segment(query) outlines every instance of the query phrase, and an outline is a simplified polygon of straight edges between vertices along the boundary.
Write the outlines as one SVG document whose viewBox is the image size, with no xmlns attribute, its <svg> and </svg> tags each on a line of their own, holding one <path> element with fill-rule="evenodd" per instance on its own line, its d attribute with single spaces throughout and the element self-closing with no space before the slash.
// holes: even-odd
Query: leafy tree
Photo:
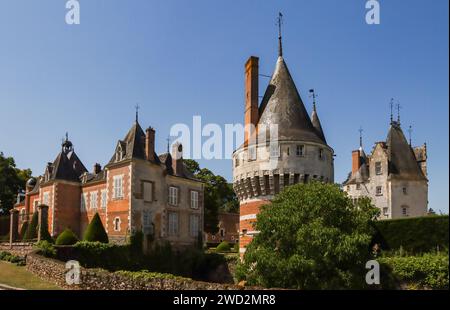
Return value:
<svg viewBox="0 0 450 310">
<path fill-rule="evenodd" d="M 78 242 L 79 240 L 78 238 L 72 230 L 68 228 L 66 228 L 57 238 L 55 242 L 56 245 L 72 245 Z"/>
<path fill-rule="evenodd" d="M 336 185 L 314 182 L 306 184 L 298 184 L 285 188 L 283 192 L 276 196 L 272 204 L 264 205 L 257 217 L 255 230 L 260 231 L 249 245 L 244 256 L 244 262 L 237 267 L 237 277 L 241 280 L 245 280 L 252 285 L 300 289 L 321 289 L 358 288 L 362 287 L 365 277 L 365 264 L 370 256 L 369 245 L 371 238 L 371 222 L 379 212 L 371 206 L 369 199 L 362 199 L 355 205 Z"/>
<path fill-rule="evenodd" d="M 16 198 L 18 192 L 25 189 L 25 184 L 27 180 L 31 177 L 31 169 L 21 170 L 16 167 L 15 162 L 12 157 L 5 157 L 1 151 L 0 153 L 0 214 L 6 214 L 14 205 Z"/>
<path fill-rule="evenodd" d="M 96 213 L 84 232 L 83 241 L 88 241 L 92 242 L 99 241 L 97 242 L 107 243 L 109 242 L 107 233 L 106 232 L 100 218 L 98 213 Z"/>
</svg>

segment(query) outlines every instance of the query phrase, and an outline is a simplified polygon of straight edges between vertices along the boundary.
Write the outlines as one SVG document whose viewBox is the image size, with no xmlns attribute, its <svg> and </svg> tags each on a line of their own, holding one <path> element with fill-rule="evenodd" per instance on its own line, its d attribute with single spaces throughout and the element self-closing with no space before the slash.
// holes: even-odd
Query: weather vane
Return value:
<svg viewBox="0 0 450 310">
<path fill-rule="evenodd" d="M 390 122 L 392 126 L 393 120 L 393 112 L 394 100 L 395 99 L 391 98 L 390 103 Z"/>
<path fill-rule="evenodd" d="M 137 104 L 135 105 L 136 115 L 136 122 L 138 122 L 138 113 L 140 108 L 139 104 Z"/>
<path fill-rule="evenodd" d="M 314 89 L 310 89 L 309 91 L 310 95 L 308 96 L 313 98 L 313 109 L 315 112 L 316 108 L 316 100 L 317 94 L 316 94 Z"/>
<path fill-rule="evenodd" d="M 363 129 L 360 125 L 359 131 L 358 129 L 359 133 L 359 139 L 360 147 L 362 147 L 362 137 Z"/>
<path fill-rule="evenodd" d="M 411 124 L 408 129 L 409 139 L 409 144 L 411 147 L 412 143 L 412 130 L 413 132 Z"/>
<path fill-rule="evenodd" d="M 280 11 L 278 17 L 277 22 L 279 34 L 279 56 L 283 56 L 282 43 L 282 29 L 283 19 L 283 15 Z"/>
</svg>

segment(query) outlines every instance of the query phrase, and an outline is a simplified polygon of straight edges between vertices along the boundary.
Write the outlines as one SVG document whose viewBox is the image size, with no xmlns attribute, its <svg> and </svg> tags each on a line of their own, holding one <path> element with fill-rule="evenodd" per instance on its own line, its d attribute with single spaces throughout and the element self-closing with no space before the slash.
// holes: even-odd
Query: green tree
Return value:
<svg viewBox="0 0 450 310">
<path fill-rule="evenodd" d="M 83 241 L 88 241 L 92 242 L 99 241 L 97 242 L 107 243 L 109 242 L 107 233 L 106 232 L 100 218 L 98 213 L 96 213 L 84 232 Z"/>
<path fill-rule="evenodd" d="M 31 170 L 27 169 L 25 170 L 21 170 L 17 168 L 14 160 L 12 157 L 5 157 L 1 151 L 0 154 L 0 214 L 5 214 L 14 206 L 18 192 L 24 190 L 26 181 L 31 177 Z"/>
<path fill-rule="evenodd" d="M 30 224 L 28 224 L 27 229 L 23 237 L 23 240 L 26 241 L 34 239 L 38 238 L 37 237 L 38 218 L 38 213 L 37 211 L 33 213 L 32 218 Z"/>
<path fill-rule="evenodd" d="M 362 199 L 355 205 L 337 185 L 314 182 L 306 184 L 299 184 L 285 188 L 283 192 L 276 196 L 272 203 L 262 207 L 257 219 L 255 230 L 260 231 L 249 245 L 244 256 L 244 262 L 237 267 L 237 277 L 241 280 L 246 280 L 249 284 L 262 286 L 301 289 L 323 289 L 356 288 L 362 287 L 365 277 L 365 264 L 370 256 L 369 246 L 372 234 L 371 223 L 378 213 L 377 209 L 371 206 L 369 199 Z"/>
</svg>

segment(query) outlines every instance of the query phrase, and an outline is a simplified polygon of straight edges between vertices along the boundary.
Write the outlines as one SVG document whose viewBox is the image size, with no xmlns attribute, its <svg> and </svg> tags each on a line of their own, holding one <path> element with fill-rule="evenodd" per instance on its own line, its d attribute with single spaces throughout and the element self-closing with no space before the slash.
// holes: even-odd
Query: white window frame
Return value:
<svg viewBox="0 0 450 310">
<path fill-rule="evenodd" d="M 50 193 L 51 192 L 47 191 L 43 193 L 43 204 L 47 206 L 51 205 L 50 204 Z"/>
<path fill-rule="evenodd" d="M 121 221 L 120 217 L 115 217 L 113 221 L 113 227 L 114 231 L 118 232 L 121 231 Z M 116 225 L 118 222 L 118 228 Z"/>
<path fill-rule="evenodd" d="M 86 212 L 87 210 L 87 195 L 86 193 L 82 193 L 81 195 L 80 208 L 81 212 Z"/>
<path fill-rule="evenodd" d="M 179 216 L 177 212 L 169 212 L 168 215 L 168 235 L 171 236 L 177 236 L 179 232 Z"/>
<path fill-rule="evenodd" d="M 142 181 L 142 197 L 145 202 L 152 202 L 153 200 L 154 183 L 149 181 Z"/>
<path fill-rule="evenodd" d="M 107 203 L 107 193 L 106 189 L 102 190 L 101 191 L 101 205 L 100 205 L 102 209 L 106 209 Z"/>
<path fill-rule="evenodd" d="M 250 147 L 249 145 L 248 152 L 248 161 L 255 161 L 257 158 L 257 149 L 256 145 L 251 145 Z"/>
<path fill-rule="evenodd" d="M 98 192 L 96 191 L 92 191 L 94 192 L 90 192 L 90 209 L 92 210 L 96 210 L 98 206 Z"/>
<path fill-rule="evenodd" d="M 198 209 L 199 207 L 199 192 L 194 190 L 192 190 L 190 191 L 191 207 L 193 209 Z"/>
<path fill-rule="evenodd" d="M 280 144 L 278 143 L 270 143 L 269 148 L 270 159 L 271 158 L 279 158 L 280 156 Z"/>
<path fill-rule="evenodd" d="M 124 178 L 124 176 L 122 175 L 117 175 L 113 176 L 113 198 L 116 199 L 120 199 L 124 198 L 123 188 L 124 188 L 123 182 Z"/>
<path fill-rule="evenodd" d="M 198 215 L 194 214 L 191 214 L 189 219 L 190 235 L 192 237 L 197 237 L 199 233 L 200 230 L 199 226 L 200 228 L 199 222 L 200 224 L 200 219 Z"/>
<path fill-rule="evenodd" d="M 169 186 L 168 201 L 169 204 L 173 206 L 177 206 L 178 204 L 179 192 L 179 188 L 174 186 Z"/>
</svg>

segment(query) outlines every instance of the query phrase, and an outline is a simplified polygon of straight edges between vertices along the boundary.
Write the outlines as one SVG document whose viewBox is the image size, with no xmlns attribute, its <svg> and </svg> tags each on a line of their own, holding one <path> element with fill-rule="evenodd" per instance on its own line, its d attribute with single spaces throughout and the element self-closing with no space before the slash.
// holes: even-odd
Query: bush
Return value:
<svg viewBox="0 0 450 310">
<path fill-rule="evenodd" d="M 249 285 L 298 289 L 324 289 L 361 288 L 365 287 L 365 264 L 370 258 L 369 245 L 372 235 L 370 224 L 379 211 L 371 206 L 369 199 L 362 199 L 355 205 L 337 185 L 314 182 L 299 184 L 286 187 L 270 204 L 262 206 L 254 228 L 259 232 L 248 246 L 244 255 L 244 261 L 236 267 L 236 275 L 239 280 L 246 280 Z"/>
<path fill-rule="evenodd" d="M 216 248 L 216 251 L 219 252 L 229 252 L 231 248 L 229 243 L 226 241 L 221 242 Z"/>
<path fill-rule="evenodd" d="M 409 288 L 414 288 L 449 289 L 449 260 L 448 253 L 444 254 L 433 254 L 429 253 L 422 256 L 392 257 L 384 257 L 379 259 L 380 264 L 391 270 L 391 273 L 398 285 L 401 284 L 407 284 Z"/>
<path fill-rule="evenodd" d="M 23 257 L 17 256 L 8 252 L 4 251 L 1 251 L 0 254 L 0 260 L 7 261 L 15 264 L 19 266 L 21 266 L 25 265 L 25 258 Z"/>
<path fill-rule="evenodd" d="M 74 253 L 72 259 L 78 260 L 82 266 L 89 268 L 103 268 L 112 271 L 130 268 L 134 264 L 130 257 L 130 250 L 128 245 L 119 245 L 103 243 L 98 241 L 94 242 L 84 241 L 79 241 L 74 246 Z"/>
<path fill-rule="evenodd" d="M 37 238 L 37 234 L 38 218 L 38 212 L 34 212 L 30 223 L 27 227 L 27 229 L 23 237 L 23 241 L 27 241 L 32 240 Z"/>
<path fill-rule="evenodd" d="M 38 254 L 42 255 L 46 257 L 50 257 L 51 258 L 56 257 L 56 250 L 52 244 L 46 240 L 41 240 L 43 241 L 38 242 L 35 246 L 38 251 Z"/>
<path fill-rule="evenodd" d="M 397 250 L 401 248 L 406 251 L 412 253 L 420 253 L 427 252 L 431 250 L 436 250 L 437 248 L 444 249 L 448 248 L 449 244 L 449 215 L 443 216 L 429 216 L 410 218 L 387 220 L 378 221 L 374 222 L 376 233 L 373 238 L 372 244 L 376 243 L 380 244 L 382 249 L 387 250 Z"/>
<path fill-rule="evenodd" d="M 233 247 L 233 252 L 239 253 L 239 242 L 236 242 Z"/>
<path fill-rule="evenodd" d="M 130 249 L 132 254 L 135 255 L 139 256 L 143 254 L 143 246 L 144 236 L 142 231 L 137 231 L 130 236 Z"/>
<path fill-rule="evenodd" d="M 86 229 L 86 230 L 83 237 L 83 241 L 108 243 L 109 242 L 107 233 L 106 232 L 101 221 L 100 217 L 98 213 L 96 213 Z"/>
<path fill-rule="evenodd" d="M 50 234 L 49 235 L 48 226 L 48 217 L 43 217 L 41 225 L 39 228 L 40 230 L 40 235 L 41 241 L 43 240 L 53 243 L 54 241 Z"/>
<path fill-rule="evenodd" d="M 56 245 L 72 245 L 78 242 L 79 241 L 77 237 L 70 228 L 66 228 L 57 238 L 55 242 Z"/>
</svg>

